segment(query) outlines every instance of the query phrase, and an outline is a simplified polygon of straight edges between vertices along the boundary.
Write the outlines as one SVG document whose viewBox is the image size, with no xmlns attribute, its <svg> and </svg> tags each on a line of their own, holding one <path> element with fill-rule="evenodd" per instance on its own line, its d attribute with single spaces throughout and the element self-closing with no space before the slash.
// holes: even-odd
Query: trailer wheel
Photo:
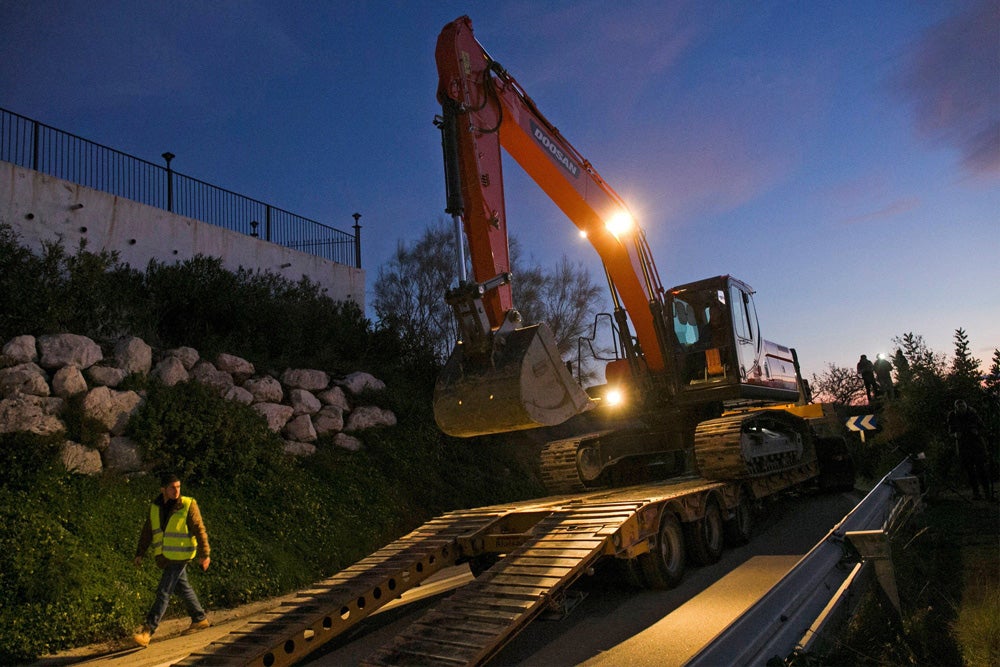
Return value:
<svg viewBox="0 0 1000 667">
<path fill-rule="evenodd" d="M 704 515 L 701 519 L 685 524 L 687 530 L 688 544 L 693 560 L 696 564 L 703 565 L 714 563 L 719 559 L 723 550 L 723 523 L 721 510 L 715 497 L 710 497 L 707 502 Z"/>
<path fill-rule="evenodd" d="M 659 531 L 657 535 L 655 549 L 636 558 L 646 584 L 651 588 L 658 589 L 667 589 L 672 588 L 678 584 L 683 576 L 685 565 L 685 544 L 681 524 L 673 513 L 667 512 L 662 519 Z"/>
<path fill-rule="evenodd" d="M 737 504 L 734 510 L 734 516 L 724 522 L 724 534 L 726 543 L 734 546 L 746 544 L 750 539 L 753 530 L 754 514 L 751 496 L 745 488 L 741 488 L 738 495 Z"/>
</svg>

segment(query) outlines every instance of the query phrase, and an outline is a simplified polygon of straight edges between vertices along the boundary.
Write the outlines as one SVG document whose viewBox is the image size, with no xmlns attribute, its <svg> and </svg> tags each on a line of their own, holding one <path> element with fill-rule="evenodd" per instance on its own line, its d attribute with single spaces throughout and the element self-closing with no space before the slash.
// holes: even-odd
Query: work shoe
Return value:
<svg viewBox="0 0 1000 667">
<path fill-rule="evenodd" d="M 205 629 L 211 626 L 211 624 L 206 617 L 203 620 L 197 621 L 192 620 L 191 625 L 185 630 L 180 634 L 186 635 Z"/>
<path fill-rule="evenodd" d="M 133 635 L 134 642 L 139 646 L 145 648 L 150 644 L 152 633 L 148 626 L 143 625 L 139 631 Z"/>
</svg>

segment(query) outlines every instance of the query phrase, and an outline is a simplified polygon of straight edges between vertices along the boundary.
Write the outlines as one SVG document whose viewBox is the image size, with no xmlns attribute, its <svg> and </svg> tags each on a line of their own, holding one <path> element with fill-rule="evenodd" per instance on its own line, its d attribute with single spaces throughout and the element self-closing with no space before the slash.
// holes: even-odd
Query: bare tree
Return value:
<svg viewBox="0 0 1000 667">
<path fill-rule="evenodd" d="M 831 402 L 843 405 L 859 404 L 865 401 L 865 395 L 864 386 L 861 378 L 854 369 L 836 366 L 832 363 L 828 363 L 827 369 L 819 375 L 813 374 L 810 383 L 813 393 L 814 400 L 822 402 Z"/>
<path fill-rule="evenodd" d="M 418 337 L 432 347 L 441 359 L 446 358 L 455 344 L 457 333 L 453 315 L 444 298 L 446 290 L 455 283 L 455 235 L 447 223 L 440 221 L 426 229 L 418 240 L 411 245 L 400 243 L 393 258 L 380 269 L 375 285 L 374 310 L 381 321 L 397 327 L 406 335 Z M 573 264 L 563 255 L 551 270 L 537 264 L 525 265 L 517 239 L 510 238 L 513 301 L 526 323 L 546 322 L 552 330 L 561 353 L 566 354 L 574 350 L 577 338 L 584 332 L 597 306 L 601 292 L 582 263 Z"/>
</svg>

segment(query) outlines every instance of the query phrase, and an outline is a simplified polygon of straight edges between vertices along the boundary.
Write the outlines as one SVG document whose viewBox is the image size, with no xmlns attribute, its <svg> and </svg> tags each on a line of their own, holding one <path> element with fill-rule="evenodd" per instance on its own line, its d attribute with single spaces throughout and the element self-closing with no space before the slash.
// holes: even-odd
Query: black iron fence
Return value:
<svg viewBox="0 0 1000 667">
<path fill-rule="evenodd" d="M 169 165 L 174 155 L 164 152 L 165 167 L 118 151 L 0 108 L 0 160 L 8 162 L 65 180 L 234 231 L 243 233 L 293 249 L 343 264 L 361 267 L 359 214 L 354 214 L 355 222 L 352 234 L 174 171 Z"/>
</svg>

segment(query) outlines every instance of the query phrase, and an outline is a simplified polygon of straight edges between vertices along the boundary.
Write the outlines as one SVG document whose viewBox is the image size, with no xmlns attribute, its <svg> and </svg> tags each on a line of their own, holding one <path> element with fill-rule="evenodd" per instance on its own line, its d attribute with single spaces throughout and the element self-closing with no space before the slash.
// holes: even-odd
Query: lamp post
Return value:
<svg viewBox="0 0 1000 667">
<path fill-rule="evenodd" d="M 173 208 L 172 206 L 173 202 L 173 175 L 171 167 L 171 160 L 176 156 L 169 151 L 162 153 L 161 157 L 163 157 L 166 162 L 167 178 L 167 208 L 168 212 L 172 212 Z"/>
<path fill-rule="evenodd" d="M 361 227 L 359 221 L 361 214 L 357 212 L 351 215 L 354 219 L 355 223 L 353 227 L 355 232 L 355 262 L 356 268 L 361 268 L 361 248 L 360 231 Z"/>
</svg>

